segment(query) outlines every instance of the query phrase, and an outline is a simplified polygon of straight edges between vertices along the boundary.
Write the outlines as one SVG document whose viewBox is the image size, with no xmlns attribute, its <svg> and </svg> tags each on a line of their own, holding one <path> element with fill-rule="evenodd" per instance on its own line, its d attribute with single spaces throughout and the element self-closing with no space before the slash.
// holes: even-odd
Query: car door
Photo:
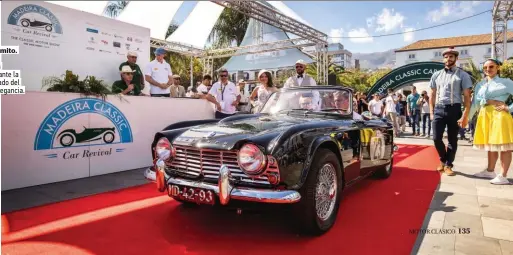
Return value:
<svg viewBox="0 0 513 255">
<path fill-rule="evenodd" d="M 360 177 L 360 130 L 358 126 L 354 124 L 353 120 L 349 121 L 344 121 L 339 133 L 338 138 L 341 145 L 341 152 L 344 170 L 345 179 L 346 183 L 350 183 Z"/>
<path fill-rule="evenodd" d="M 360 130 L 361 144 L 360 148 L 361 154 L 361 167 L 360 171 L 361 175 L 365 175 L 388 162 L 392 148 L 391 144 L 392 134 L 390 134 L 389 129 L 386 123 L 380 120 L 368 120 L 360 122 L 361 129 Z"/>
</svg>

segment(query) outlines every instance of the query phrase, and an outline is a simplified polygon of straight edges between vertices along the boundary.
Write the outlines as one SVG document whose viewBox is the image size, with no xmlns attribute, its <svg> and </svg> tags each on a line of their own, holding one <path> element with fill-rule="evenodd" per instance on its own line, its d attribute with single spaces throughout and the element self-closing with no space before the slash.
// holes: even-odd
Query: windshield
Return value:
<svg viewBox="0 0 513 255">
<path fill-rule="evenodd" d="M 260 113 L 274 114 L 291 111 L 329 112 L 336 113 L 343 115 L 352 115 L 352 94 L 349 90 L 335 89 L 320 89 L 302 89 L 282 90 L 275 93 L 271 96 L 265 104 Z"/>
</svg>

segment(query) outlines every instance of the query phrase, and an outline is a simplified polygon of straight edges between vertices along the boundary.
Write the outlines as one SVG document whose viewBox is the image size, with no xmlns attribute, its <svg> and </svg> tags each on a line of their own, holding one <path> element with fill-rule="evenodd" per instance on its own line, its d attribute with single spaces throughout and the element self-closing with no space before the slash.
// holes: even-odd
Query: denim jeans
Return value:
<svg viewBox="0 0 513 255">
<path fill-rule="evenodd" d="M 435 146 L 439 156 L 440 162 L 448 166 L 452 167 L 455 157 L 457 149 L 458 143 L 458 133 L 460 128 L 457 122 L 462 116 L 461 104 L 453 104 L 455 105 L 436 106 L 434 110 L 433 131 L 433 138 Z M 447 148 L 443 141 L 443 135 L 446 128 L 447 128 L 447 133 L 448 143 Z"/>
<path fill-rule="evenodd" d="M 411 124 L 413 132 L 419 134 L 420 132 L 420 119 L 421 111 L 416 109 L 414 110 L 412 110 L 410 114 Z"/>
<path fill-rule="evenodd" d="M 422 123 L 423 121 L 422 128 L 422 134 L 425 135 L 430 135 L 431 133 L 431 123 L 430 114 L 428 113 L 423 113 L 422 116 Z M 428 131 L 426 134 L 426 123 L 428 127 Z"/>
</svg>

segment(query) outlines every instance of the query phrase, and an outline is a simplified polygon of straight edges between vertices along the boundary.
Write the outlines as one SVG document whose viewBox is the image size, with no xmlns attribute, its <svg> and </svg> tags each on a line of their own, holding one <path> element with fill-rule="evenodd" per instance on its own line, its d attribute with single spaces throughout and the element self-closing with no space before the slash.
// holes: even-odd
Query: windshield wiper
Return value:
<svg viewBox="0 0 513 255">
<path fill-rule="evenodd" d="M 283 109 L 275 113 L 277 114 L 285 112 L 287 112 L 287 114 L 292 111 L 303 111 L 305 114 L 308 113 L 312 112 L 312 110 L 305 109 L 299 108 L 295 108 L 291 109 Z"/>
<path fill-rule="evenodd" d="M 332 111 L 344 111 L 344 112 L 348 110 L 344 110 L 340 108 L 325 108 L 321 110 L 319 110 L 323 112 Z"/>
</svg>

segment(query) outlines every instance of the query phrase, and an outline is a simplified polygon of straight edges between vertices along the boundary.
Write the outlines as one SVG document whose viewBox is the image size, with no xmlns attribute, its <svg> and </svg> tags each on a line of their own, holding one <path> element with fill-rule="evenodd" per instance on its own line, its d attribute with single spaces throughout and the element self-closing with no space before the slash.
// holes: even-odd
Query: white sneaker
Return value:
<svg viewBox="0 0 513 255">
<path fill-rule="evenodd" d="M 482 171 L 473 175 L 476 177 L 483 178 L 487 178 L 492 179 L 496 177 L 497 176 L 495 172 L 490 172 L 485 169 L 485 170 Z"/>
<path fill-rule="evenodd" d="M 507 178 L 501 175 L 497 175 L 494 179 L 490 181 L 491 184 L 495 184 L 500 185 L 510 184 L 510 183 Z"/>
</svg>

